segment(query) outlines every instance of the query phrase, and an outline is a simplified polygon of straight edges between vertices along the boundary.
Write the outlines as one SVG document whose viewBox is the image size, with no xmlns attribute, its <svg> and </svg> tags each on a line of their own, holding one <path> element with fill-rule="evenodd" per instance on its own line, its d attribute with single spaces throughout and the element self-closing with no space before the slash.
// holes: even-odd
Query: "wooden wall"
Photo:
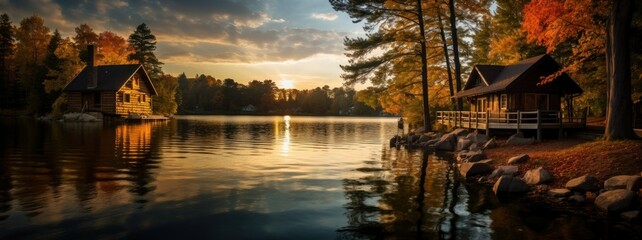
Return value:
<svg viewBox="0 0 642 240">
<path fill-rule="evenodd" d="M 152 114 L 152 103 L 149 86 L 142 80 L 137 73 L 133 78 L 129 80 L 132 84 L 126 84 L 114 95 L 115 101 L 116 99 L 115 110 L 116 114 L 121 115 L 128 115 L 129 113 L 146 114 Z M 129 95 L 129 102 L 126 101 L 126 95 Z M 120 95 L 122 94 L 122 100 Z"/>
</svg>

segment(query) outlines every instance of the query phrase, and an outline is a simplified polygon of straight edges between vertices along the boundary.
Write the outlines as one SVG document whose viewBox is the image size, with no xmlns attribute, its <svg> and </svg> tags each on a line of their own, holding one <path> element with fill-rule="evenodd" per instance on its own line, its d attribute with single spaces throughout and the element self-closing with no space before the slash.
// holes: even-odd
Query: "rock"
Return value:
<svg viewBox="0 0 642 240">
<path fill-rule="evenodd" d="M 523 193 L 528 191 L 529 190 L 529 186 L 522 179 L 509 176 L 501 176 L 496 182 L 493 188 L 493 190 L 496 194 L 504 192 L 509 193 Z"/>
<path fill-rule="evenodd" d="M 469 139 L 460 137 L 457 141 L 457 145 L 456 150 L 459 151 L 468 149 L 471 144 L 473 144 L 473 141 Z"/>
<path fill-rule="evenodd" d="M 391 148 L 396 146 L 398 144 L 396 143 L 401 143 L 401 137 L 397 135 L 395 136 L 394 136 L 390 139 L 389 144 Z"/>
<path fill-rule="evenodd" d="M 620 214 L 622 215 L 620 215 L 622 218 L 630 221 L 635 220 L 639 217 L 639 210 L 636 210 L 632 211 L 627 211 Z"/>
<path fill-rule="evenodd" d="M 476 132 L 470 133 L 465 137 L 468 139 L 469 139 L 475 143 L 484 143 L 488 141 L 488 136 L 484 134 L 479 134 L 479 133 L 475 131 Z"/>
<path fill-rule="evenodd" d="M 414 133 L 420 135 L 425 133 L 426 132 L 425 127 L 421 127 L 413 131 Z"/>
<path fill-rule="evenodd" d="M 467 129 L 459 128 L 454 130 L 449 134 L 452 134 L 456 136 L 457 137 L 462 137 L 467 136 L 469 132 L 468 131 Z"/>
<path fill-rule="evenodd" d="M 570 190 L 562 188 L 556 188 L 558 189 L 554 189 L 548 190 L 547 194 L 552 197 L 567 197 L 572 195 L 573 194 Z"/>
<path fill-rule="evenodd" d="M 533 138 L 524 138 L 522 133 L 520 132 L 517 133 L 509 137 L 506 143 L 508 145 L 524 145 L 531 144 L 535 142 L 535 139 Z"/>
<path fill-rule="evenodd" d="M 482 149 L 479 143 L 475 143 L 473 142 L 468 148 L 468 150 L 473 151 L 477 151 L 482 150 Z"/>
<path fill-rule="evenodd" d="M 499 145 L 496 142 L 496 141 L 494 138 L 489 140 L 483 145 L 482 149 L 489 149 L 497 147 Z"/>
<path fill-rule="evenodd" d="M 604 189 L 609 190 L 622 189 L 626 189 L 628 181 L 633 176 L 625 175 L 617 175 L 619 176 L 614 176 L 604 181 Z"/>
<path fill-rule="evenodd" d="M 634 193 L 628 190 L 624 189 L 618 189 L 614 190 L 608 191 L 599 195 L 595 200 L 595 204 L 600 208 L 609 212 L 620 212 L 628 210 L 630 208 L 635 197 Z"/>
<path fill-rule="evenodd" d="M 531 185 L 535 185 L 544 183 L 550 181 L 552 178 L 549 172 L 541 167 L 527 171 L 525 175 L 524 174 L 524 178 L 527 184 Z"/>
<path fill-rule="evenodd" d="M 435 143 L 435 147 L 437 150 L 454 151 L 456 146 L 457 140 L 455 134 L 449 133 L 451 134 L 446 134 L 441 137 L 438 142 Z"/>
<path fill-rule="evenodd" d="M 425 135 L 421 135 L 418 140 L 418 142 L 426 142 L 432 139 L 430 136 Z"/>
<path fill-rule="evenodd" d="M 569 180 L 566 184 L 565 187 L 574 191 L 590 191 L 594 192 L 599 190 L 600 188 L 600 184 L 598 180 L 593 176 L 589 174 L 587 174 L 580 177 Z"/>
<path fill-rule="evenodd" d="M 493 167 L 490 165 L 485 163 L 475 162 L 473 163 L 462 163 L 459 170 L 460 170 L 460 173 L 464 178 L 476 175 L 485 174 L 493 171 Z"/>
<path fill-rule="evenodd" d="M 510 164 L 523 163 L 530 159 L 530 157 L 526 154 L 521 154 L 523 155 L 516 156 L 509 159 L 507 163 Z"/>
<path fill-rule="evenodd" d="M 91 115 L 87 114 L 80 114 L 79 118 L 78 116 L 78 121 L 85 122 L 92 122 L 97 121 L 99 120 L 95 117 Z"/>
<path fill-rule="evenodd" d="M 642 178 L 641 176 L 637 176 L 633 175 L 627 182 L 626 189 L 630 191 L 637 192 L 642 188 Z"/>
<path fill-rule="evenodd" d="M 516 166 L 498 166 L 493 172 L 490 176 L 492 178 L 503 176 L 514 176 L 518 171 L 518 167 Z"/>
<path fill-rule="evenodd" d="M 461 162 L 477 162 L 481 160 L 486 159 L 486 155 L 481 151 L 462 151 L 464 152 L 460 152 L 457 156 L 457 160 Z"/>
<path fill-rule="evenodd" d="M 411 143 L 417 142 L 420 138 L 422 136 L 416 135 L 412 134 L 414 135 L 409 135 L 408 138 L 408 142 Z"/>
<path fill-rule="evenodd" d="M 494 159 L 486 159 L 482 160 L 478 161 L 478 162 L 483 163 L 490 164 L 496 160 Z"/>
<path fill-rule="evenodd" d="M 569 196 L 569 201 L 577 202 L 578 203 L 582 203 L 586 201 L 586 199 L 583 195 L 577 194 L 574 195 L 570 197 Z"/>
</svg>

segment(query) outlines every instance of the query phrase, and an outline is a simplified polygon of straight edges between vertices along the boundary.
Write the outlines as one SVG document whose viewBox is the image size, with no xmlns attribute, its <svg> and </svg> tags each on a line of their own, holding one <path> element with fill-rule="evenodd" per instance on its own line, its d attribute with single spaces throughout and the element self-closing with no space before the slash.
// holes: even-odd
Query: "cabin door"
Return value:
<svg viewBox="0 0 642 240">
<path fill-rule="evenodd" d="M 486 112 L 488 107 L 488 103 L 486 98 L 479 98 L 477 99 L 476 110 L 478 112 Z"/>
</svg>

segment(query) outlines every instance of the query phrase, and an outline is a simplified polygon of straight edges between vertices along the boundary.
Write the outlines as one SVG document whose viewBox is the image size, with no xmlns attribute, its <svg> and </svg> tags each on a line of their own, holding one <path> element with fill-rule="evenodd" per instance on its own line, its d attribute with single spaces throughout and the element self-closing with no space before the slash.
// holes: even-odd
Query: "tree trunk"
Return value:
<svg viewBox="0 0 642 240">
<path fill-rule="evenodd" d="M 454 91 L 452 74 L 451 73 L 451 69 L 448 51 L 447 43 L 445 35 L 444 25 L 443 25 L 440 7 L 439 0 L 436 0 L 438 23 L 440 31 L 441 41 L 442 39 L 443 48 L 445 59 L 447 71 L 448 81 L 451 99 L 451 103 L 455 104 Z M 462 109 L 457 109 L 460 110 Z"/>
<path fill-rule="evenodd" d="M 455 10 L 455 5 L 454 0 L 449 0 L 448 7 L 449 5 L 451 31 L 453 46 L 454 66 L 455 70 L 456 88 L 457 92 L 461 91 L 462 84 L 461 73 L 461 67 L 458 50 L 458 41 L 456 21 Z M 457 110 L 463 110 L 463 102 L 460 97 L 457 101 Z"/>
<path fill-rule="evenodd" d="M 421 49 L 421 53 L 422 73 L 421 71 L 422 79 L 422 90 L 424 113 L 424 128 L 426 132 L 431 131 L 431 123 L 430 119 L 428 86 L 427 71 L 427 55 L 425 31 L 424 26 L 423 13 L 421 4 L 422 2 L 421 0 L 417 0 L 417 12 L 420 34 L 420 39 L 419 41 Z"/>
<path fill-rule="evenodd" d="M 630 36 L 631 21 L 634 8 L 634 0 L 616 0 L 612 2 L 611 12 L 607 28 L 607 40 L 606 44 L 607 48 L 608 93 L 608 106 L 604 139 L 608 141 L 623 139 L 631 139 L 637 137 L 633 131 L 631 89 Z"/>
</svg>

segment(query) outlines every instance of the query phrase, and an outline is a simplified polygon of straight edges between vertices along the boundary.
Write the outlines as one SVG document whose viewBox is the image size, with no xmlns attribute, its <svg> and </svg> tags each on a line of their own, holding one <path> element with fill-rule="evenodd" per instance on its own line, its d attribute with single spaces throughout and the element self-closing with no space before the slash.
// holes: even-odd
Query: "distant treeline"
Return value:
<svg viewBox="0 0 642 240">
<path fill-rule="evenodd" d="M 341 87 L 331 89 L 328 85 L 307 90 L 289 89 L 279 89 L 272 80 L 253 80 L 246 85 L 239 83 L 232 79 L 219 80 L 211 76 L 201 75 L 189 79 L 184 73 L 178 76 L 179 87 L 176 96 L 176 101 L 179 105 L 178 114 L 291 114 L 314 115 L 380 115 L 381 107 L 372 108 L 357 99 L 358 92 L 353 89 Z"/>
<path fill-rule="evenodd" d="M 76 34 L 71 37 L 62 36 L 58 30 L 50 31 L 43 18 L 35 15 L 22 19 L 18 25 L 14 25 L 7 14 L 0 14 L 0 115 L 42 115 L 51 113 L 58 116 L 66 111 L 66 97 L 62 90 L 88 63 L 87 45 L 96 45 L 100 50 L 95 58 L 97 65 L 126 64 L 139 63 L 144 66 L 158 94 L 153 97 L 153 110 L 155 114 L 250 114 L 360 115 L 379 115 L 381 111 L 380 103 L 369 98 L 366 90 L 358 94 L 354 89 L 319 87 L 310 90 L 278 89 L 272 80 L 252 81 L 245 85 L 238 83 L 231 79 L 220 80 L 210 76 L 201 75 L 194 78 L 187 78 L 184 73 L 177 77 L 164 73 L 162 69 L 163 63 L 155 56 L 156 38 L 146 24 L 142 23 L 126 39 L 110 31 L 96 33 L 88 24 L 81 24 L 74 29 Z M 356 99 L 367 102 L 368 106 Z"/>
</svg>

